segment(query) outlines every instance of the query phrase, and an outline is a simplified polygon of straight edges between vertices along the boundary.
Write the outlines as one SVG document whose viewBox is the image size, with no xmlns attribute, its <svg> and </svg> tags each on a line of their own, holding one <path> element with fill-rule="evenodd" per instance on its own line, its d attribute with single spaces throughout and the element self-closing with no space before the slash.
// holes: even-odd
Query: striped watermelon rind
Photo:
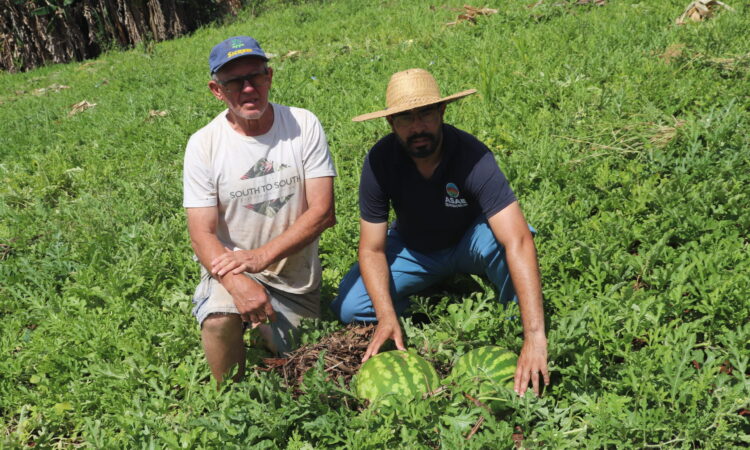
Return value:
<svg viewBox="0 0 750 450">
<path fill-rule="evenodd" d="M 475 396 L 478 400 L 486 402 L 496 400 L 501 389 L 513 389 L 518 356 L 514 352 L 495 346 L 486 346 L 474 349 L 461 356 L 454 365 L 449 378 L 453 382 L 467 389 L 466 393 Z"/>
<path fill-rule="evenodd" d="M 433 366 L 412 349 L 405 351 L 396 350 L 380 353 L 372 357 L 362 365 L 354 381 L 357 398 L 369 400 L 371 404 L 377 404 L 383 406 L 395 406 L 420 397 L 424 394 L 434 390 L 439 386 L 440 380 L 438 375 Z"/>
</svg>

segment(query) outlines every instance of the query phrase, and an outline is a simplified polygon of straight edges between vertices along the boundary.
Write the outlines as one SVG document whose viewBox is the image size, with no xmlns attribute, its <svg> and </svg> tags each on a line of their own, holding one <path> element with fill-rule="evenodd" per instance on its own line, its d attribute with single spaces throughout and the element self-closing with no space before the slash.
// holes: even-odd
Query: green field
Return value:
<svg viewBox="0 0 750 450">
<path fill-rule="evenodd" d="M 564 0 L 488 1 L 499 12 L 449 26 L 465 1 L 390 0 L 264 1 L 229 24 L 199 30 L 189 37 L 107 53 L 93 61 L 47 67 L 21 74 L 0 74 L 0 447 L 203 448 L 513 448 L 512 434 L 520 428 L 527 448 L 736 448 L 750 445 L 750 11 L 746 1 L 726 0 L 736 11 L 723 11 L 707 22 L 674 25 L 689 0 L 610 0 L 600 7 Z M 477 87 L 479 94 L 448 106 L 447 121 L 476 135 L 491 148 L 519 198 L 528 221 L 536 227 L 547 319 L 552 383 L 541 398 L 513 399 L 508 412 L 496 416 L 447 390 L 394 414 L 365 409 L 319 367 L 309 372 L 299 399 L 274 374 L 251 372 L 245 381 L 215 389 L 201 350 L 199 331 L 189 310 L 199 268 L 192 258 L 182 205 L 182 157 L 187 138 L 224 108 L 207 90 L 207 55 L 214 43 L 237 34 L 251 34 L 272 54 L 275 74 L 271 100 L 312 110 L 324 125 L 339 174 L 335 184 L 338 224 L 322 236 L 324 320 L 306 325 L 308 343 L 342 327 L 327 310 L 341 277 L 355 260 L 358 237 L 357 188 L 361 164 L 369 147 L 389 129 L 384 120 L 353 124 L 352 116 L 383 108 L 386 82 L 393 72 L 416 66 L 432 71 L 446 94 Z M 470 348 L 491 343 L 518 351 L 522 341 L 517 308 L 497 306 L 490 286 L 475 293 L 445 294 L 437 303 L 416 298 L 416 308 L 431 318 L 430 324 L 404 323 L 408 344 L 444 367 Z M 84 100 L 95 106 L 73 115 L 71 106 Z"/>
</svg>

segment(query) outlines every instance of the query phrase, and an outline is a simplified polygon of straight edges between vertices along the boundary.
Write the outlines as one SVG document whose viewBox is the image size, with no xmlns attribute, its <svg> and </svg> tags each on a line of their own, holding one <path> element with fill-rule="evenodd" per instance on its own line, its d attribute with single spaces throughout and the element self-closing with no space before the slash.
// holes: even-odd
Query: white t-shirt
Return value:
<svg viewBox="0 0 750 450">
<path fill-rule="evenodd" d="M 192 135 L 187 144 L 184 163 L 184 208 L 218 206 L 217 238 L 229 249 L 257 249 L 284 231 L 308 208 L 305 193 L 305 180 L 320 177 L 336 176 L 323 128 L 315 115 L 304 109 L 270 103 L 274 113 L 274 123 L 266 134 L 254 137 L 244 136 L 232 129 L 226 117 L 228 110 L 223 111 L 207 125 Z M 318 257 L 318 239 L 297 252 L 254 276 L 280 290 L 292 293 L 306 293 L 320 287 L 321 269 Z"/>
</svg>

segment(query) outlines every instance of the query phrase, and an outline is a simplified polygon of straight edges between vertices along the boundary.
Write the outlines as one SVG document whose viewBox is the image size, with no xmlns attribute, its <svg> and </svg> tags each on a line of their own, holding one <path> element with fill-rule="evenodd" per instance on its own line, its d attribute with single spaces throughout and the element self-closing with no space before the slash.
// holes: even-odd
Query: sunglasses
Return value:
<svg viewBox="0 0 750 450">
<path fill-rule="evenodd" d="M 266 69 L 262 72 L 253 73 L 238 77 L 223 81 L 217 80 L 220 85 L 224 87 L 227 92 L 240 92 L 245 87 L 245 83 L 248 82 L 255 88 L 263 87 L 268 85 L 270 81 L 270 77 L 268 73 L 268 69 Z"/>
<path fill-rule="evenodd" d="M 396 114 L 391 116 L 394 125 L 399 128 L 404 128 L 413 125 L 417 119 L 426 124 L 433 124 L 440 118 L 440 106 L 433 106 L 415 111 Z"/>
</svg>

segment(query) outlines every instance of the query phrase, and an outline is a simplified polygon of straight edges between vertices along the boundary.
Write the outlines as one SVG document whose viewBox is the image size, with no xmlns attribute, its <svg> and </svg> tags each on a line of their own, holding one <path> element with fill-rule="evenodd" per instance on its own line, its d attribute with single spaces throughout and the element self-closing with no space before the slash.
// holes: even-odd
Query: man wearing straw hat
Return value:
<svg viewBox="0 0 750 450">
<path fill-rule="evenodd" d="M 318 257 L 318 238 L 322 231 L 335 224 L 333 178 L 336 174 L 324 132 L 318 119 L 308 110 L 280 105 L 269 101 L 273 71 L 264 52 L 256 40 L 246 35 L 225 39 L 213 48 L 209 57 L 210 79 L 208 86 L 214 96 L 227 106 L 210 123 L 191 136 L 186 148 L 184 164 L 184 206 L 187 211 L 188 229 L 195 254 L 202 266 L 201 281 L 195 292 L 193 313 L 201 327 L 203 346 L 213 375 L 219 382 L 233 366 L 238 366 L 237 379 L 243 375 L 245 362 L 243 335 L 246 326 L 257 328 L 267 347 L 278 354 L 292 349 L 292 335 L 303 317 L 318 317 L 321 269 Z"/>
<path fill-rule="evenodd" d="M 359 260 L 341 282 L 338 296 L 330 306 L 343 322 L 377 321 L 376 331 L 363 357 L 363 361 L 377 353 L 384 342 L 392 338 L 398 349 L 404 350 L 403 337 L 398 318 L 408 306 L 409 296 L 455 273 L 484 274 L 494 283 L 502 303 L 518 299 L 524 331 L 524 343 L 518 360 L 514 389 L 522 397 L 530 382 L 535 394 L 539 394 L 541 382 L 548 384 L 547 351 L 540 277 L 533 237 L 511 188 L 487 147 L 471 135 L 443 122 L 446 104 L 474 93 L 474 88 L 443 98 L 431 73 L 421 69 L 410 69 L 392 75 L 387 88 L 385 110 L 357 116 L 355 122 L 385 117 L 393 131 L 373 145 L 364 162 L 360 184 L 360 233 Z M 390 229 L 387 223 L 390 205 L 395 210 L 396 219 Z"/>
</svg>

